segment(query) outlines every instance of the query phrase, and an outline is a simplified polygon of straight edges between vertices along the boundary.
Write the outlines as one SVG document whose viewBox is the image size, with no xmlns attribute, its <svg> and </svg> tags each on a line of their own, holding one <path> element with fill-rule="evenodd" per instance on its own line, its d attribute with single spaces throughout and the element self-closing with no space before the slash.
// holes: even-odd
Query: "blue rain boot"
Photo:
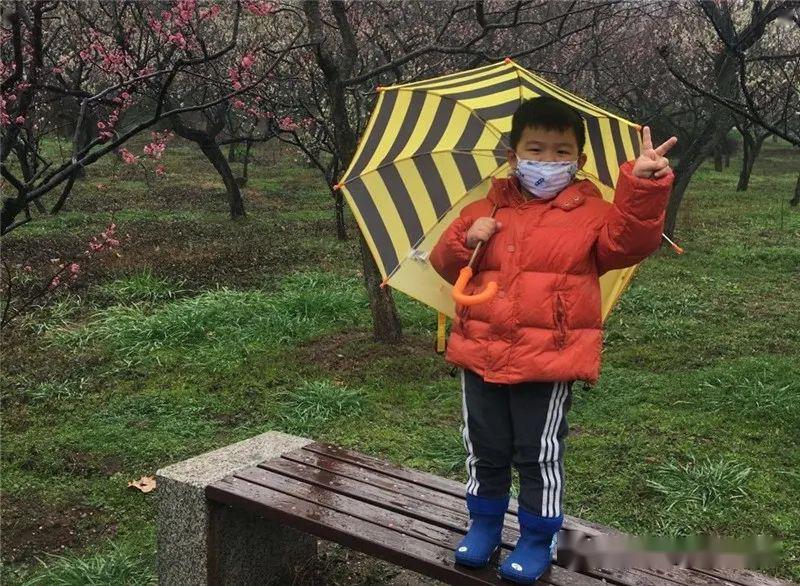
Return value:
<svg viewBox="0 0 800 586">
<path fill-rule="evenodd" d="M 510 499 L 510 495 L 494 498 L 481 497 L 467 494 L 466 501 L 471 520 L 471 524 L 467 533 L 457 546 L 455 552 L 455 559 L 456 563 L 466 566 L 477 568 L 483 567 L 487 565 L 496 549 L 500 546 L 503 523 Z"/>
<path fill-rule="evenodd" d="M 557 543 L 557 535 L 563 523 L 563 514 L 556 517 L 545 517 L 537 515 L 519 506 L 518 511 L 518 516 L 520 527 L 520 537 L 513 552 L 504 560 L 499 569 L 501 577 L 520 584 L 534 584 L 539 577 L 547 571 L 555 554 Z"/>
</svg>

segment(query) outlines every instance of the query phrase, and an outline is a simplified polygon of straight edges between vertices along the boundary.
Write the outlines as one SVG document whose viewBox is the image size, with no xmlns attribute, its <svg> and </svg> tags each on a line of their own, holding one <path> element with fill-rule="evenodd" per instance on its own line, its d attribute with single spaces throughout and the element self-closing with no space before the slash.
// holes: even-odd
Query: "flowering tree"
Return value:
<svg viewBox="0 0 800 586">
<path fill-rule="evenodd" d="M 798 87 L 797 47 L 800 37 L 793 23 L 797 21 L 800 5 L 795 1 L 748 2 L 697 0 L 691 8 L 700 16 L 704 32 L 699 45 L 691 55 L 695 63 L 699 59 L 704 76 L 694 76 L 695 70 L 685 67 L 684 55 L 679 56 L 667 45 L 660 47 L 660 52 L 670 72 L 676 80 L 708 101 L 708 116 L 702 132 L 684 153 L 676 170 L 676 181 L 668 209 L 666 230 L 669 234 L 673 232 L 678 209 L 691 177 L 709 151 L 740 121 L 745 120 L 800 146 L 800 128 L 797 123 Z M 782 24 L 786 19 L 790 22 L 789 27 Z"/>
<path fill-rule="evenodd" d="M 772 125 L 792 125 L 790 113 L 796 109 L 797 78 L 795 69 L 770 69 L 759 62 L 780 62 L 762 59 L 765 54 L 776 57 L 782 52 L 769 45 L 798 46 L 796 30 L 790 35 L 788 30 L 781 33 L 780 20 L 793 11 L 791 2 L 752 3 L 697 0 L 693 2 L 668 2 L 633 6 L 636 12 L 620 13 L 576 37 L 584 56 L 576 58 L 563 74 L 567 87 L 576 87 L 580 93 L 653 127 L 660 134 L 677 136 L 680 140 L 674 154 L 680 159 L 674 167 L 676 178 L 667 212 L 665 232 L 673 236 L 678 211 L 687 187 L 694 173 L 713 150 L 724 143 L 730 130 L 738 125 L 745 134 L 745 174 L 747 178 L 758 150 L 759 130 L 768 128 L 747 115 L 745 106 L 737 110 L 719 106 L 743 101 L 740 60 L 744 60 L 752 72 L 761 71 L 744 82 L 752 94 L 760 97 L 764 122 L 768 111 L 783 121 Z M 641 65 L 641 54 L 659 55 L 660 59 Z M 787 83 L 793 74 L 794 83 Z"/>
<path fill-rule="evenodd" d="M 93 3 L 35 1 L 3 5 L 2 45 L 0 62 L 3 78 L 0 88 L 0 172 L 6 188 L 10 186 L 17 194 L 4 199 L 0 220 L 0 231 L 3 235 L 32 219 L 30 206 L 56 190 L 61 191 L 49 212 L 59 212 L 81 170 L 108 154 L 116 151 L 125 163 L 134 164 L 142 159 L 157 161 L 163 151 L 164 135 L 158 135 L 142 154 L 130 152 L 124 145 L 133 136 L 172 121 L 181 129 L 187 127 L 189 116 L 207 117 L 212 127 L 218 113 L 228 108 L 231 101 L 265 80 L 272 67 L 292 48 L 290 43 L 261 51 L 261 68 L 237 81 L 229 78 L 230 63 L 245 64 L 239 45 L 242 11 L 254 19 L 272 14 L 270 2 L 197 2 L 193 0 Z M 72 153 L 62 160 L 49 160 L 39 146 L 42 137 L 59 132 L 57 106 L 65 97 L 80 102 L 76 120 L 71 121 Z M 241 201 L 232 196 L 231 209 L 233 216 L 241 212 Z M 186 88 L 197 88 L 189 100 Z M 94 128 L 87 132 L 87 120 L 92 120 Z M 156 165 L 157 175 L 165 169 Z"/>
<path fill-rule="evenodd" d="M 113 222 L 97 236 L 93 236 L 80 256 L 67 261 L 57 257 L 50 259 L 51 269 L 46 271 L 44 277 L 38 275 L 30 263 L 20 264 L 12 268 L 6 260 L 2 260 L 3 268 L 2 281 L 4 292 L 4 301 L 0 319 L 0 329 L 5 329 L 15 320 L 37 304 L 44 305 L 50 296 L 58 291 L 72 287 L 84 272 L 84 268 L 86 264 L 101 260 L 111 252 L 120 248 L 121 243 L 116 234 L 117 226 Z M 131 235 L 126 234 L 124 239 L 129 240 Z"/>
</svg>

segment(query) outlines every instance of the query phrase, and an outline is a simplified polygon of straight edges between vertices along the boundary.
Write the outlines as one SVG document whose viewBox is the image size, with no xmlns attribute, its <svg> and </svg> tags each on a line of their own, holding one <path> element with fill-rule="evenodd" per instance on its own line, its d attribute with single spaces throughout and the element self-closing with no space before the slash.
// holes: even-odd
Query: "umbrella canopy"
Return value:
<svg viewBox="0 0 800 586">
<path fill-rule="evenodd" d="M 585 150 L 588 160 L 578 177 L 593 180 L 607 201 L 612 201 L 621 163 L 637 157 L 640 146 L 639 125 L 604 110 L 552 84 L 507 59 L 502 62 L 428 80 L 379 88 L 378 100 L 349 168 L 337 186 L 341 189 L 363 233 L 386 284 L 405 293 L 440 311 L 452 319 L 456 310 L 451 294 L 452 286 L 437 274 L 426 258 L 444 230 L 457 217 L 464 206 L 487 195 L 493 176 L 506 176 L 510 170 L 506 157 L 513 113 L 524 100 L 540 96 L 552 96 L 578 109 L 585 118 L 587 135 Z M 635 267 L 607 272 L 601 279 L 602 315 L 604 320 L 632 276 Z"/>
</svg>

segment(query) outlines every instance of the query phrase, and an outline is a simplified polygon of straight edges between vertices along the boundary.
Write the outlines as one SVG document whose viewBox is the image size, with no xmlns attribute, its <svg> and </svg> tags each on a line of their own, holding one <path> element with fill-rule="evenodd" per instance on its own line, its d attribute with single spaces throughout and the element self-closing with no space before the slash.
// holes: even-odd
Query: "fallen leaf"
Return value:
<svg viewBox="0 0 800 586">
<path fill-rule="evenodd" d="M 128 487 L 138 488 L 141 492 L 146 493 L 150 492 L 156 488 L 156 481 L 154 476 L 143 476 L 138 480 L 128 482 Z"/>
</svg>

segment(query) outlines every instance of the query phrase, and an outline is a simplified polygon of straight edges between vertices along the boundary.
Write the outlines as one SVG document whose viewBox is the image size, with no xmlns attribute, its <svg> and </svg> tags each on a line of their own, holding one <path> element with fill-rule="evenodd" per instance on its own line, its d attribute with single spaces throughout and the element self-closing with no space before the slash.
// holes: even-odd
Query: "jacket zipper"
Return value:
<svg viewBox="0 0 800 586">
<path fill-rule="evenodd" d="M 559 349 L 563 348 L 565 344 L 565 340 L 567 332 L 566 321 L 566 316 L 565 309 L 562 297 L 560 293 L 556 293 L 555 308 L 555 321 L 557 328 L 556 344 Z"/>
</svg>

